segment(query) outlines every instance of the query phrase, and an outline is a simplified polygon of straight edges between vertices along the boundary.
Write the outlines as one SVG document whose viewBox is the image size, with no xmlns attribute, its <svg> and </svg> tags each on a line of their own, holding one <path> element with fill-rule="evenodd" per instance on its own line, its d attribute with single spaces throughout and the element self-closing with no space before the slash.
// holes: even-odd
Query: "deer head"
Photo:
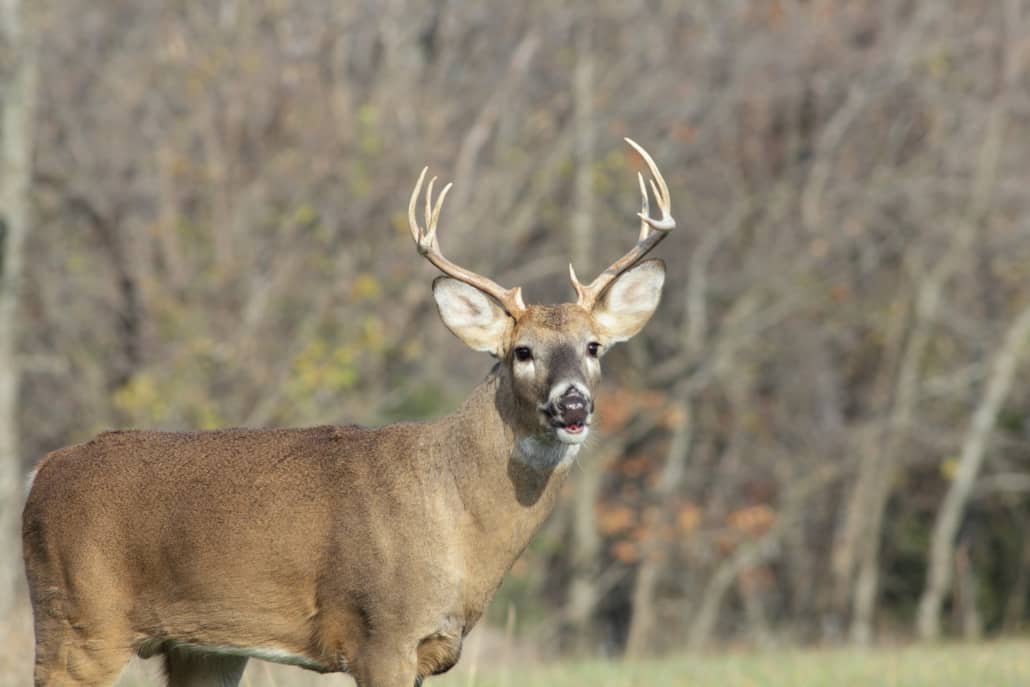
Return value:
<svg viewBox="0 0 1030 687">
<path fill-rule="evenodd" d="M 659 303 L 665 272 L 662 260 L 641 260 L 675 227 L 667 185 L 651 156 L 637 142 L 625 139 L 642 157 L 651 171 L 650 188 L 661 212 L 658 219 L 650 215 L 648 187 L 638 172 L 642 201 L 638 242 L 587 286 L 579 282 L 570 264 L 570 278 L 578 300 L 555 305 L 525 305 L 519 287 L 506 289 L 488 278 L 454 264 L 442 255 L 437 236 L 437 225 L 444 200 L 452 184 L 448 184 L 433 203 L 434 178 L 429 182 L 425 200 L 425 229 L 417 223 L 416 210 L 427 168 L 422 170 L 409 201 L 409 223 L 418 251 L 447 276 L 436 278 L 432 290 L 442 319 L 451 332 L 475 350 L 488 352 L 499 359 L 503 374 L 509 376 L 513 393 L 511 421 L 521 436 L 573 446 L 586 441 L 593 415 L 595 390 L 601 375 L 600 358 L 617 342 L 628 340 L 644 327 Z"/>
</svg>

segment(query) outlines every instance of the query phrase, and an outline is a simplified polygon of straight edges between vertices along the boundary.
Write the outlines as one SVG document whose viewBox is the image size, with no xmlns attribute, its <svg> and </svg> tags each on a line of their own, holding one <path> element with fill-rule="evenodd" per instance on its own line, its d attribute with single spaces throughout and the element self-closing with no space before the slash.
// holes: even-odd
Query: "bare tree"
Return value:
<svg viewBox="0 0 1030 687">
<path fill-rule="evenodd" d="M 32 222 L 31 197 L 32 159 L 38 67 L 35 42 L 23 4 L 18 0 L 5 0 L 0 10 L 5 47 L 11 59 L 7 66 L 0 119 L 0 180 L 3 184 L 0 205 L 0 617 L 9 617 L 13 605 L 20 597 L 19 528 L 24 478 L 19 442 L 19 390 L 20 368 L 18 344 L 20 335 L 19 310 L 25 265 L 25 246 Z"/>
</svg>

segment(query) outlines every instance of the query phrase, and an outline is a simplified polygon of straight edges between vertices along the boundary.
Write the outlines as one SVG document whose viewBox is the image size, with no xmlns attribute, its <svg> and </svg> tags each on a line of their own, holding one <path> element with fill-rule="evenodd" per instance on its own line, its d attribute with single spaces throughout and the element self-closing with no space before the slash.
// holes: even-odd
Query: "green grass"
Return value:
<svg viewBox="0 0 1030 687">
<path fill-rule="evenodd" d="M 988 644 L 881 649 L 862 651 L 841 649 L 772 651 L 760 653 L 719 653 L 640 662 L 571 662 L 511 669 L 494 673 L 482 665 L 472 681 L 469 674 L 448 676 L 427 682 L 427 687 L 578 687 L 640 687 L 649 686 L 678 687 L 984 687 L 1030 685 L 1030 641 L 1008 641 Z"/>
</svg>

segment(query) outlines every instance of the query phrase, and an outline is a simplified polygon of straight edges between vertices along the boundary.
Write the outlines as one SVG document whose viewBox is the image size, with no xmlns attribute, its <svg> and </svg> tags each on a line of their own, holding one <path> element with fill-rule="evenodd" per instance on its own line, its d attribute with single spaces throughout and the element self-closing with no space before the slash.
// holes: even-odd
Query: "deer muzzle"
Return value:
<svg viewBox="0 0 1030 687">
<path fill-rule="evenodd" d="M 559 436 L 563 440 L 581 435 L 585 435 L 593 409 L 593 400 L 576 386 L 570 385 L 565 391 L 558 396 L 553 398 L 547 410 L 550 423 L 556 430 Z"/>
</svg>

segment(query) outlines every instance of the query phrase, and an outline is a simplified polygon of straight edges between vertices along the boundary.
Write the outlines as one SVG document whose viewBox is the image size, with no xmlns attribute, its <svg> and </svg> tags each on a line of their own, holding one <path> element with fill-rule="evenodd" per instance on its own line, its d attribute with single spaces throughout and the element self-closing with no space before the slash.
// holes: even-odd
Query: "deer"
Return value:
<svg viewBox="0 0 1030 687">
<path fill-rule="evenodd" d="M 525 305 L 520 287 L 506 288 L 447 259 L 441 251 L 436 228 L 450 183 L 433 199 L 434 176 L 427 185 L 422 227 L 416 212 L 428 168 L 422 169 L 409 200 L 408 219 L 417 251 L 444 274 L 432 282 L 432 294 L 443 324 L 469 347 L 496 358 L 491 371 L 454 413 L 432 421 L 396 423 L 378 428 L 331 426 L 291 429 L 232 429 L 196 432 L 114 430 L 46 455 L 35 469 L 23 513 L 23 555 L 34 619 L 36 687 L 112 685 L 131 657 L 162 657 L 168 687 L 237 686 L 249 658 L 263 659 L 324 673 L 349 672 L 360 687 L 411 687 L 451 668 L 459 659 L 464 638 L 475 625 L 510 568 L 553 509 L 561 486 L 590 432 L 604 352 L 640 332 L 659 305 L 665 274 L 663 261 L 643 258 L 675 227 L 668 187 L 652 157 L 636 142 L 625 139 L 645 162 L 651 178 L 637 173 L 642 200 L 637 244 L 587 285 L 568 270 L 577 301 L 553 305 Z M 648 188 L 661 212 L 651 216 Z"/>
</svg>

